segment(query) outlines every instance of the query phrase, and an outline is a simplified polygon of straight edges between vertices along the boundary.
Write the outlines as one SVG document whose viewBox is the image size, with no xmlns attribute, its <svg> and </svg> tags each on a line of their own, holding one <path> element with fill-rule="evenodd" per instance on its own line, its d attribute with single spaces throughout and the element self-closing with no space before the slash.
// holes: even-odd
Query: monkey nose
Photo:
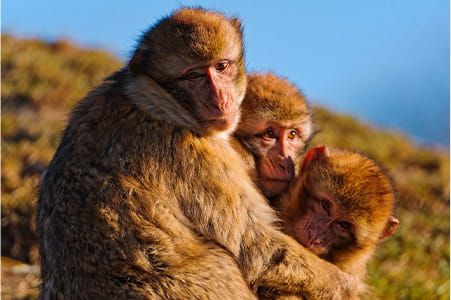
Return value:
<svg viewBox="0 0 451 300">
<path fill-rule="evenodd" d="M 321 245 L 323 240 L 322 237 L 321 233 L 316 230 L 309 229 L 308 231 L 309 239 L 309 244 L 312 246 L 317 246 Z"/>
<path fill-rule="evenodd" d="M 312 245 L 317 246 L 321 245 L 322 244 L 322 240 L 318 238 L 317 238 L 312 241 Z"/>
<path fill-rule="evenodd" d="M 277 164 L 280 168 L 282 170 L 291 176 L 295 177 L 294 176 L 294 165 L 293 160 L 289 157 L 279 156 L 279 158 Z"/>
</svg>

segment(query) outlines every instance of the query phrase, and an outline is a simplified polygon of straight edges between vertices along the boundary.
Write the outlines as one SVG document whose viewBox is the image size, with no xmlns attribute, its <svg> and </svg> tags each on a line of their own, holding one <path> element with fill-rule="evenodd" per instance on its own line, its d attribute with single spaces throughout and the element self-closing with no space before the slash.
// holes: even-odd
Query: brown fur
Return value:
<svg viewBox="0 0 451 300">
<path fill-rule="evenodd" d="M 307 134 L 306 132 L 306 138 L 310 137 L 311 129 L 310 111 L 307 104 L 305 97 L 300 90 L 285 78 L 277 76 L 270 72 L 266 73 L 253 73 L 248 76 L 248 86 L 245 98 L 241 107 L 242 109 L 243 117 L 240 121 L 240 124 L 236 131 L 239 136 L 241 132 L 245 133 L 249 132 L 252 125 L 252 119 L 255 118 L 274 121 L 310 122 Z"/>
<path fill-rule="evenodd" d="M 344 248 L 340 249 L 331 249 L 324 258 L 335 264 L 348 273 L 355 274 L 363 283 L 366 273 L 366 265 L 373 254 L 376 246 L 384 235 L 385 228 L 394 220 L 391 216 L 395 200 L 395 194 L 392 182 L 386 171 L 370 159 L 360 154 L 347 151 L 331 150 L 327 156 L 316 156 L 312 158 L 306 158 L 300 174 L 293 184 L 289 192 L 282 198 L 280 210 L 281 217 L 285 222 L 284 231 L 294 236 L 293 229 L 294 223 L 300 218 L 308 204 L 306 193 L 312 193 L 312 186 L 315 182 L 327 193 L 336 200 L 354 226 L 355 240 Z"/>
<path fill-rule="evenodd" d="M 236 101 L 241 101 L 246 84 L 242 54 L 240 25 L 236 19 L 230 20 L 219 14 L 198 9 L 182 9 L 156 25 L 145 35 L 129 66 L 113 75 L 81 101 L 73 112 L 60 144 L 40 187 L 37 218 L 43 282 L 39 299 L 254 299 L 256 292 L 269 295 L 300 294 L 312 299 L 346 299 L 352 291 L 353 281 L 331 264 L 321 260 L 281 232 L 273 225 L 276 221 L 273 211 L 254 187 L 239 156 L 232 148 L 227 135 L 234 127 L 222 132 L 211 131 L 199 116 L 191 111 L 189 94 L 169 88 L 183 67 L 212 60 L 218 55 L 235 51 L 239 72 L 233 83 Z"/>
<path fill-rule="evenodd" d="M 293 160 L 293 166 L 298 166 L 296 162 L 303 152 L 314 134 L 314 132 L 310 109 L 305 97 L 299 89 L 286 79 L 278 76 L 270 72 L 266 73 L 253 73 L 248 76 L 248 85 L 245 97 L 241 107 L 241 118 L 234 135 L 235 139 L 234 145 L 237 150 L 246 161 L 246 165 L 255 183 L 265 192 L 260 181 L 263 175 L 258 172 L 258 163 L 261 162 L 263 154 L 257 136 L 258 132 L 257 125 L 263 122 L 271 122 L 280 126 L 293 127 L 298 127 L 300 130 L 300 142 L 290 158 Z M 280 194 L 270 192 L 270 198 L 275 201 Z"/>
<path fill-rule="evenodd" d="M 307 145 L 308 141 L 313 137 L 313 124 L 311 118 L 311 113 L 305 97 L 300 90 L 286 79 L 269 72 L 267 73 L 253 73 L 248 75 L 248 84 L 245 97 L 241 106 L 241 119 L 235 132 L 235 136 L 244 143 L 255 134 L 254 123 L 260 121 L 268 121 L 301 124 L 305 125 L 303 135 L 304 147 L 299 150 L 303 151 Z M 252 150 L 252 145 L 245 145 Z"/>
</svg>

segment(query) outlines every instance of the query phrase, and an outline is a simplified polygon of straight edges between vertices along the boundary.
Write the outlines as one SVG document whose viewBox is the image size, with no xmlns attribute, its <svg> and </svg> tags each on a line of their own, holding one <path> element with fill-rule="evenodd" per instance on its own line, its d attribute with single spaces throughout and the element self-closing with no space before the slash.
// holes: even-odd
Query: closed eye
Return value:
<svg viewBox="0 0 451 300">
<path fill-rule="evenodd" d="M 192 71 L 183 75 L 180 79 L 183 80 L 187 80 L 192 81 L 190 80 L 195 80 L 204 76 L 204 74 L 196 71 Z"/>
</svg>

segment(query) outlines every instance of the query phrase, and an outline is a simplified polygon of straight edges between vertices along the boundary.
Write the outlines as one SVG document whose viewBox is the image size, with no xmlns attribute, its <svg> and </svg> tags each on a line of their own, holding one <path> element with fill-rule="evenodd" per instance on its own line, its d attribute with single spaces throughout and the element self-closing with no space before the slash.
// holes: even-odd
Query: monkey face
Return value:
<svg viewBox="0 0 451 300">
<path fill-rule="evenodd" d="M 308 107 L 304 95 L 290 82 L 271 73 L 255 73 L 248 76 L 249 83 L 241 110 L 241 119 L 237 129 L 235 135 L 252 154 L 254 158 L 257 176 L 255 181 L 266 197 L 276 197 L 286 190 L 295 173 L 294 162 L 296 162 L 312 135 L 313 127 Z"/>
<path fill-rule="evenodd" d="M 238 19 L 228 19 L 224 16 L 208 12 L 201 9 L 182 9 L 171 17 L 164 19 L 143 36 L 138 48 L 129 63 L 129 70 L 134 78 L 147 77 L 164 89 L 163 94 L 169 94 L 169 98 L 173 98 L 175 103 L 162 103 L 156 109 L 166 112 L 177 119 L 189 120 L 193 125 L 194 130 L 201 135 L 212 135 L 218 132 L 234 131 L 239 119 L 239 107 L 244 96 L 247 81 L 245 76 L 241 25 Z"/>
<path fill-rule="evenodd" d="M 262 121 L 254 121 L 255 131 L 252 142 L 256 159 L 256 167 L 259 177 L 259 184 L 265 195 L 269 197 L 279 194 L 287 188 L 289 183 L 294 178 L 294 161 L 299 151 L 304 148 L 303 128 L 301 124 L 294 124 L 287 122 Z"/>
<path fill-rule="evenodd" d="M 325 189 L 319 184 L 314 184 L 312 189 L 304 188 L 303 211 L 292 226 L 292 231 L 296 240 L 320 256 L 327 259 L 332 251 L 344 250 L 355 245 L 355 225 L 353 220 L 344 210 L 336 199 Z"/>
<path fill-rule="evenodd" d="M 187 106 L 200 123 L 203 128 L 209 131 L 223 131 L 235 127 L 239 119 L 239 108 L 242 96 L 242 87 L 237 88 L 235 80 L 239 72 L 239 68 L 236 57 L 229 56 L 225 56 L 226 58 L 217 60 L 204 65 L 189 67 L 182 71 L 174 83 L 177 93 L 176 97 L 180 98 L 181 104 Z"/>
<path fill-rule="evenodd" d="M 339 256 L 343 257 L 353 249 L 362 249 L 373 246 L 380 240 L 390 235 L 395 231 L 399 221 L 390 215 L 393 202 L 393 193 L 387 177 L 371 160 L 358 154 L 344 151 L 334 151 L 330 153 L 326 146 L 312 148 L 305 156 L 301 170 L 301 174 L 296 184 L 296 192 L 289 201 L 297 203 L 299 212 L 293 212 L 289 222 L 287 232 L 294 237 L 301 243 L 322 257 L 334 262 Z"/>
</svg>

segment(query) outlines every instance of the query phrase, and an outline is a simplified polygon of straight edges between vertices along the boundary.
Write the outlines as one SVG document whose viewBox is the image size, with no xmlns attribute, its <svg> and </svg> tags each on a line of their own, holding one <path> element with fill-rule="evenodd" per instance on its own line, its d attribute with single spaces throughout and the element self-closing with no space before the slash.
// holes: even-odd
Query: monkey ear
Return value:
<svg viewBox="0 0 451 300">
<path fill-rule="evenodd" d="M 235 17 L 230 19 L 230 23 L 239 31 L 241 31 L 242 27 L 242 23 L 241 23 L 240 19 L 239 19 Z"/>
<path fill-rule="evenodd" d="M 383 240 L 387 238 L 393 234 L 397 229 L 399 224 L 399 220 L 396 218 L 392 216 L 391 215 L 382 233 L 379 238 L 379 240 Z"/>
<path fill-rule="evenodd" d="M 305 171 L 311 168 L 311 166 L 312 162 L 317 161 L 323 160 L 327 160 L 329 156 L 329 152 L 328 148 L 325 145 L 321 146 L 314 147 L 308 151 L 304 158 L 302 165 L 301 171 Z"/>
</svg>

